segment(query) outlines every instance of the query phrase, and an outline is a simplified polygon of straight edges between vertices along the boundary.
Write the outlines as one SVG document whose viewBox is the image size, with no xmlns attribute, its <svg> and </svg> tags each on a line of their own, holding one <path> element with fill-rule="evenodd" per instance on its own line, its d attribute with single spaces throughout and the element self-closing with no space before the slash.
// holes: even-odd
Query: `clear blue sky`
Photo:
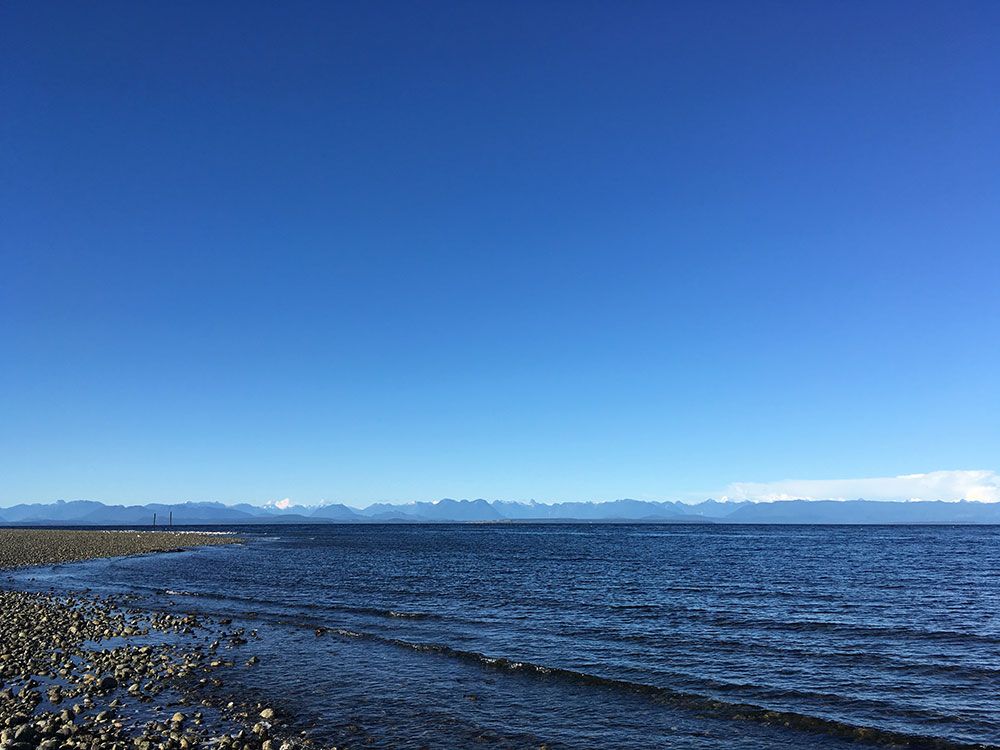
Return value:
<svg viewBox="0 0 1000 750">
<path fill-rule="evenodd" d="M 451 497 L 569 499 L 702 497 L 734 481 L 882 476 L 945 469 L 1000 469 L 1000 2 L 812 2 L 96 3 L 22 1 L 0 5 L 0 504 L 49 499 L 362 501 Z"/>
</svg>

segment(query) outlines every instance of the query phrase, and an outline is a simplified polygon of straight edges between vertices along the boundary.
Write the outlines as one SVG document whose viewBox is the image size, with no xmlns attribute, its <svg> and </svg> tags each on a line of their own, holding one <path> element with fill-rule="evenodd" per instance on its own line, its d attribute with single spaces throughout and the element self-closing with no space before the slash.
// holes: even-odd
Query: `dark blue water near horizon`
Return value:
<svg viewBox="0 0 1000 750">
<path fill-rule="evenodd" d="M 17 586 L 135 593 L 146 605 L 234 617 L 262 635 L 246 648 L 262 657 L 258 667 L 234 670 L 228 685 L 279 701 L 318 740 L 341 747 L 456 748 L 483 744 L 506 748 L 788 748 L 1000 746 L 1000 527 L 891 527 L 620 525 L 528 525 L 274 526 L 237 529 L 249 540 L 245 546 L 196 549 L 185 553 L 96 561 L 19 572 L 10 577 Z"/>
</svg>

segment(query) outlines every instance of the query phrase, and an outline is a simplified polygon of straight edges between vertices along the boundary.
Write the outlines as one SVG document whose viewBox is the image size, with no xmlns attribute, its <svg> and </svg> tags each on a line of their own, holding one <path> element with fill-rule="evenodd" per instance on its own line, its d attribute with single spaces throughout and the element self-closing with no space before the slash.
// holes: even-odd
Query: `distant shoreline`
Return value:
<svg viewBox="0 0 1000 750">
<path fill-rule="evenodd" d="M 732 528 L 783 528 L 792 527 L 813 528 L 836 527 L 867 528 L 913 527 L 918 528 L 951 527 L 991 528 L 1000 526 L 1000 521 L 877 521 L 873 522 L 851 521 L 735 521 L 712 519 L 682 520 L 636 519 L 520 519 L 435 521 L 431 520 L 349 521 L 329 520 L 279 521 L 256 519 L 252 521 L 227 521 L 175 524 L 171 532 L 160 532 L 151 526 L 144 528 L 131 524 L 15 523 L 0 523 L 0 531 L 45 531 L 153 534 L 164 533 L 191 536 L 196 535 L 233 537 L 232 542 L 243 542 L 238 537 L 242 529 L 318 527 L 440 527 L 451 526 L 474 527 L 538 526 L 658 526 Z M 211 541 L 197 544 L 182 538 L 174 549 L 152 550 L 100 556 L 109 557 L 162 552 L 182 551 L 184 547 L 231 543 Z M 80 558 L 61 562 L 79 561 L 90 558 Z"/>
</svg>

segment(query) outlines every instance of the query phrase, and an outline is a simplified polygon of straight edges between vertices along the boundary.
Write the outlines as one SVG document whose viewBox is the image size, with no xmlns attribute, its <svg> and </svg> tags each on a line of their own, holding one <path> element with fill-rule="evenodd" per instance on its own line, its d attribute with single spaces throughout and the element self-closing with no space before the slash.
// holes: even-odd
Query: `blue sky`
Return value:
<svg viewBox="0 0 1000 750">
<path fill-rule="evenodd" d="M 1000 468 L 1000 106 L 999 5 L 995 3 L 166 3 L 57 3 L 0 5 L 0 175 L 0 504 L 53 499 L 350 502 L 468 497 L 542 500 L 705 497 L 738 483 L 882 477 L 944 470 Z"/>
</svg>

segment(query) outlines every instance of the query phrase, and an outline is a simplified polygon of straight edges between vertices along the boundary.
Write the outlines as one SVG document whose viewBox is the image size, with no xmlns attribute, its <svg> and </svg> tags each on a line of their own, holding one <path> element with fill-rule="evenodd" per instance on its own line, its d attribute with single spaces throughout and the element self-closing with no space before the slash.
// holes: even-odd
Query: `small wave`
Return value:
<svg viewBox="0 0 1000 750">
<path fill-rule="evenodd" d="M 881 625 L 824 620 L 803 619 L 793 620 L 779 620 L 767 618 L 735 617 L 728 614 L 705 611 L 696 613 L 695 619 L 716 626 L 744 630 L 748 628 L 763 631 L 802 633 L 821 632 L 893 640 L 907 639 L 918 641 L 956 643 L 977 643 L 990 646 L 1000 645 L 1000 637 L 991 634 L 917 628 L 903 624 Z"/>
<path fill-rule="evenodd" d="M 288 611 L 300 608 L 317 611 L 329 611 L 368 615 L 386 618 L 413 619 L 439 619 L 440 616 L 432 613 L 417 611 L 410 611 L 331 603 L 312 603 L 271 601 L 242 595 L 155 588 L 155 592 L 162 595 L 196 598 L 225 602 L 225 601 L 238 602 L 242 604 L 269 605 Z M 141 585 L 132 588 L 142 589 Z"/>
<path fill-rule="evenodd" d="M 343 629 L 332 629 L 330 633 L 345 637 L 381 642 L 414 651 L 435 654 L 472 662 L 487 668 L 508 672 L 566 680 L 575 684 L 599 686 L 647 696 L 653 699 L 692 710 L 710 713 L 721 718 L 781 726 L 838 737 L 871 745 L 910 748 L 914 750 L 1000 750 L 1000 746 L 959 742 L 937 737 L 905 733 L 872 726 L 864 726 L 796 712 L 772 709 L 747 703 L 725 701 L 707 696 L 639 682 L 601 676 L 595 674 L 459 649 L 441 644 L 414 642 Z"/>
<path fill-rule="evenodd" d="M 353 631 L 346 629 L 341 628 L 333 631 L 338 635 L 345 637 L 361 639 L 368 639 L 368 634 Z"/>
</svg>

